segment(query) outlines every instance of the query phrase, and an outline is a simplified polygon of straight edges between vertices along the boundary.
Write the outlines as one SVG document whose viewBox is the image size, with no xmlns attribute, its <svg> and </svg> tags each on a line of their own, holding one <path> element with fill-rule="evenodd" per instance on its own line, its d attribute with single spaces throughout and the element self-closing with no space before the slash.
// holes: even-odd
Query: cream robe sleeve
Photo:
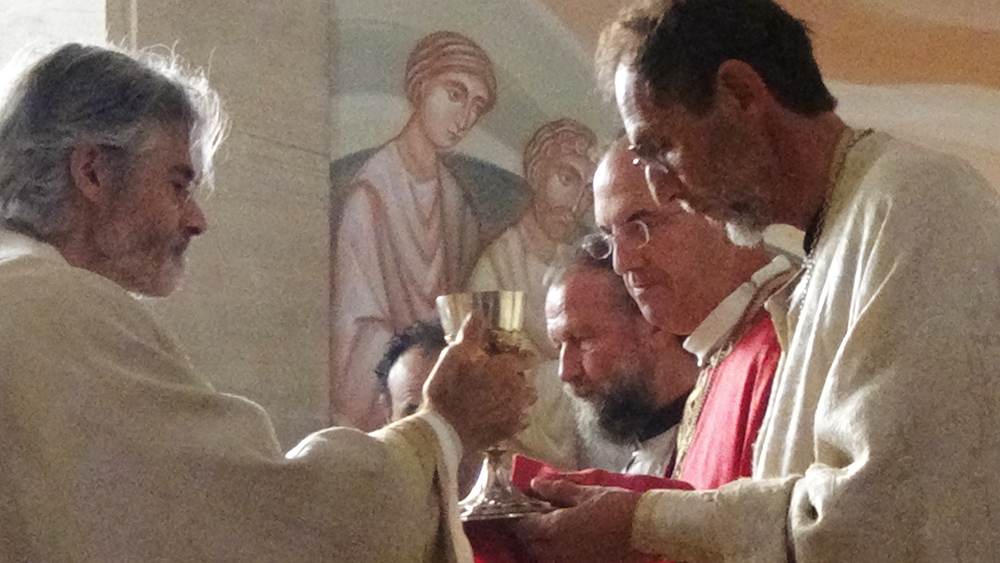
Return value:
<svg viewBox="0 0 1000 563">
<path fill-rule="evenodd" d="M 455 515 L 454 467 L 458 452 L 445 453 L 428 416 L 414 416 L 369 435 L 350 429 L 328 429 L 312 435 L 285 457 L 280 451 L 269 418 L 259 406 L 243 398 L 217 392 L 195 374 L 175 341 L 160 328 L 144 306 L 110 281 L 55 261 L 29 256 L 0 263 L 0 513 L 0 560 L 60 562 L 273 562 L 361 562 L 471 561 L 471 552 Z"/>
<path fill-rule="evenodd" d="M 789 378 L 820 378 L 815 398 L 785 396 L 772 403 L 773 415 L 787 419 L 808 416 L 812 435 L 797 437 L 811 447 L 812 459 L 802 474 L 734 482 L 715 491 L 646 493 L 642 498 L 633 524 L 634 545 L 674 560 L 744 562 L 993 562 L 1000 553 L 1000 209 L 995 192 L 961 162 L 897 146 L 889 150 L 868 172 L 850 206 L 845 206 L 817 254 L 817 269 L 803 303 L 799 329 L 813 332 L 809 347 L 790 348 L 792 356 L 807 358 L 803 373 L 786 373 Z"/>
</svg>

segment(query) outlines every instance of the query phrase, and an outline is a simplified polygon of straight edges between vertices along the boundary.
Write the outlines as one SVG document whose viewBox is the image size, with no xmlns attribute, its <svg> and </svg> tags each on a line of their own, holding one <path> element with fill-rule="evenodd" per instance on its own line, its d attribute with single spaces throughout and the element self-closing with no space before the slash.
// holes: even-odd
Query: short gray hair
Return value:
<svg viewBox="0 0 1000 563">
<path fill-rule="evenodd" d="M 594 258 L 585 248 L 581 242 L 559 252 L 543 278 L 543 284 L 550 290 L 557 287 L 564 287 L 570 277 L 578 273 L 590 271 L 603 277 L 614 300 L 613 305 L 626 316 L 633 317 L 643 316 L 641 310 L 630 294 L 623 278 L 614 271 L 613 260 L 610 256 L 605 258 Z"/>
<path fill-rule="evenodd" d="M 48 242 L 65 233 L 71 198 L 68 158 L 79 142 L 92 142 L 122 151 L 124 173 L 140 152 L 153 127 L 162 124 L 183 124 L 189 130 L 192 161 L 203 185 L 211 187 L 214 175 L 213 156 L 226 134 L 228 122 L 218 95 L 209 85 L 205 75 L 200 69 L 191 69 L 171 50 L 127 52 L 113 48 L 67 44 L 50 53 L 20 75 L 0 111 L 0 226 Z"/>
</svg>

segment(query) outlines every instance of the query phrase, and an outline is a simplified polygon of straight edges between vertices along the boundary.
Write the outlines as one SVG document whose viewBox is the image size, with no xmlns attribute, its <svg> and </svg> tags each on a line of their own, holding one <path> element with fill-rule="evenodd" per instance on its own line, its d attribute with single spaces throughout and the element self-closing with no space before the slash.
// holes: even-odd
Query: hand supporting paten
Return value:
<svg viewBox="0 0 1000 563">
<path fill-rule="evenodd" d="M 616 487 L 584 486 L 572 482 L 571 478 L 556 480 L 536 479 L 532 483 L 532 490 L 538 497 L 565 508 L 545 514 L 527 516 L 518 524 L 517 533 L 535 560 L 540 563 L 605 563 L 609 561 L 634 562 L 650 561 L 656 558 L 636 551 L 631 546 L 632 522 L 641 493 Z"/>
</svg>

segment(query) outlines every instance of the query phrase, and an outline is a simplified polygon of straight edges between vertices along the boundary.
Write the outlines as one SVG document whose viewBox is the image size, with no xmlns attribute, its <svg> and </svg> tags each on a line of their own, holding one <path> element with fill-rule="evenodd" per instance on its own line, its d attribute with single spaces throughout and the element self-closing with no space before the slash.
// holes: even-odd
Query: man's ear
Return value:
<svg viewBox="0 0 1000 563">
<path fill-rule="evenodd" d="M 114 172 L 106 150 L 96 143 L 85 142 L 77 145 L 70 153 L 69 164 L 70 177 L 75 188 L 84 199 L 93 203 L 100 201 L 110 190 Z"/>
<path fill-rule="evenodd" d="M 748 64 L 739 60 L 727 60 L 721 64 L 716 74 L 716 104 L 729 102 L 734 104 L 742 113 L 761 114 L 765 107 L 775 101 L 760 75 Z"/>
</svg>

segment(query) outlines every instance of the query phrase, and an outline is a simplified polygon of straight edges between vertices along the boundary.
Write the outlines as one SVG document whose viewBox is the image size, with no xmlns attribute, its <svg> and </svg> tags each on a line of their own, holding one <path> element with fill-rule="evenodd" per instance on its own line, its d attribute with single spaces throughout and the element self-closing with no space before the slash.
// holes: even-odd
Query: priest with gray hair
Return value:
<svg viewBox="0 0 1000 563">
<path fill-rule="evenodd" d="M 266 412 L 248 399 L 220 392 L 194 370 L 179 344 L 135 295 L 166 296 L 180 283 L 187 245 L 208 227 L 198 201 L 199 188 L 212 181 L 212 156 L 224 137 L 226 120 L 220 99 L 202 74 L 190 70 L 176 57 L 69 44 L 44 57 L 22 75 L 0 115 L 0 433 L 0 560 L 61 562 L 176 561 L 472 561 L 471 551 L 457 519 L 455 470 L 463 448 L 478 449 L 517 432 L 532 393 L 523 376 L 524 359 L 511 354 L 487 356 L 482 350 L 483 323 L 472 318 L 440 358 L 425 386 L 419 412 L 371 434 L 344 428 L 321 429 L 283 455 Z"/>
</svg>

